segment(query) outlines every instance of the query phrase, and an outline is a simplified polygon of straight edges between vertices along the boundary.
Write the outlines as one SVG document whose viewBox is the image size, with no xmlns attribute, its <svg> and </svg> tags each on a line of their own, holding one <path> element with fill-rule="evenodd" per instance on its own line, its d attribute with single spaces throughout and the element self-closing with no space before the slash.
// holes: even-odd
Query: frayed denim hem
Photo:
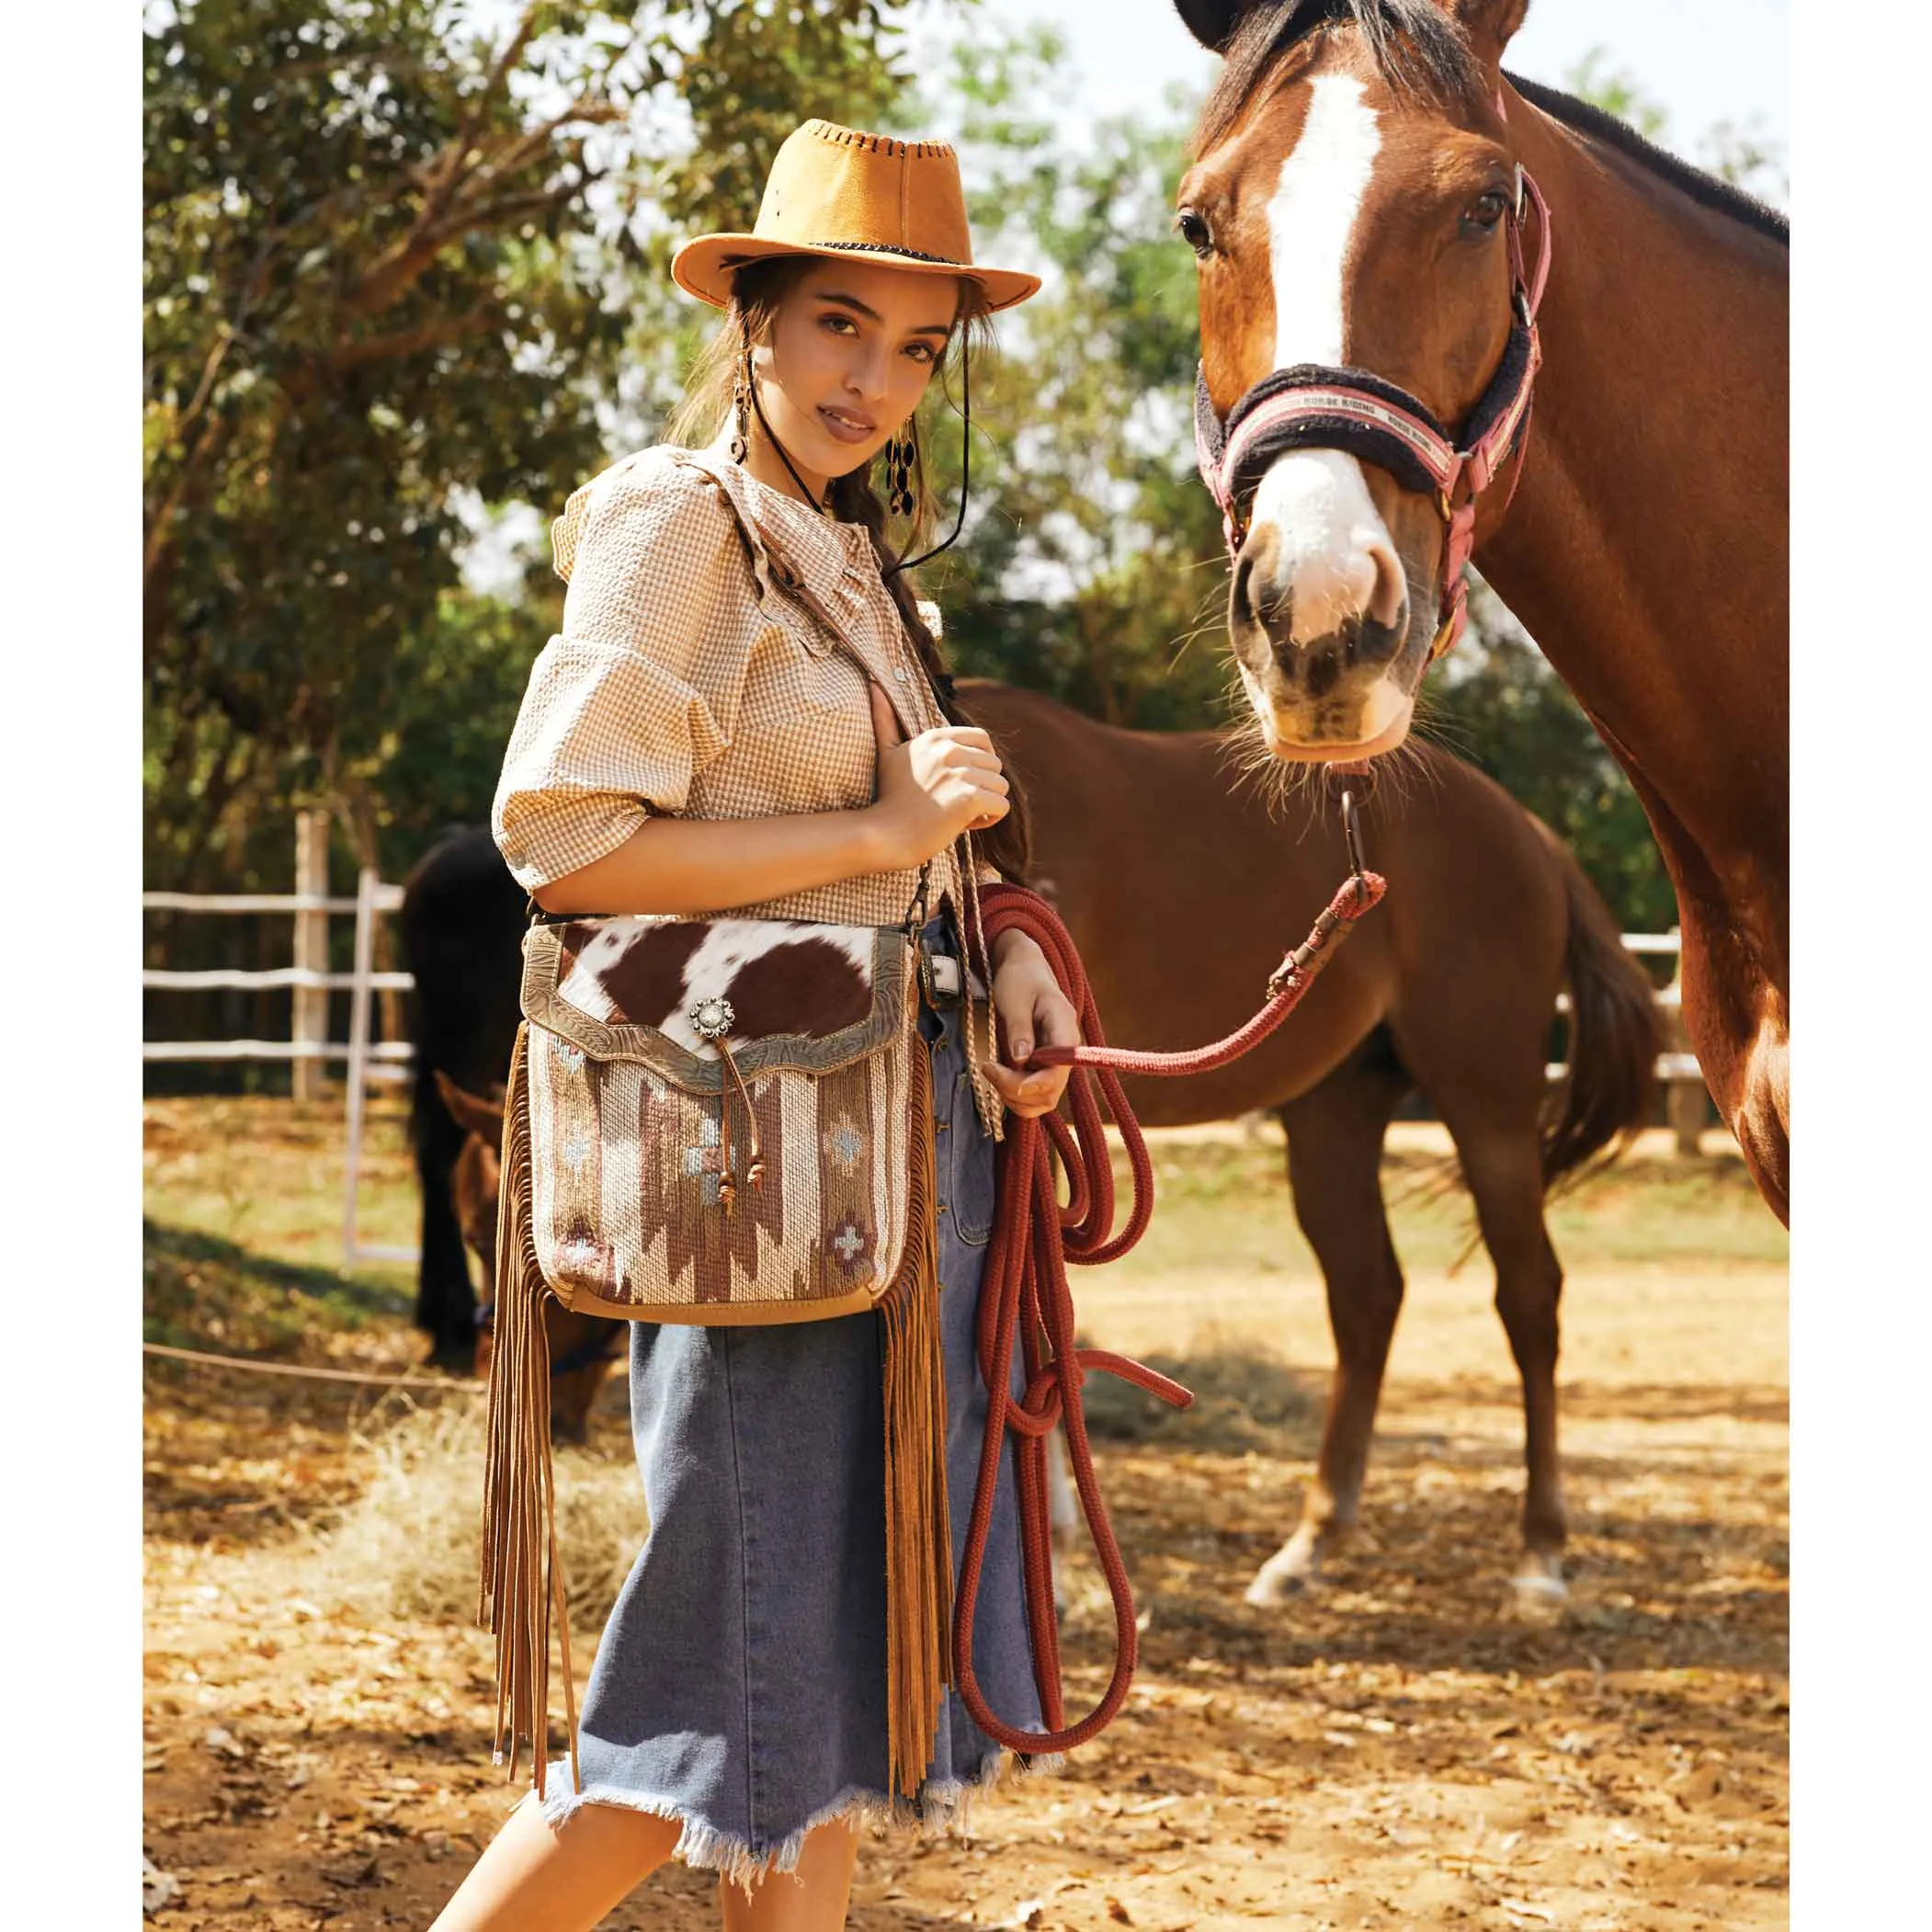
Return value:
<svg viewBox="0 0 1932 1932">
<path fill-rule="evenodd" d="M 1065 1766 L 1062 1754 L 1045 1754 L 1024 1761 L 996 1745 L 982 1761 L 976 1778 L 926 1780 L 915 1801 L 851 1785 L 775 1845 L 759 1847 L 743 1837 L 718 1830 L 677 1801 L 608 1784 L 591 1784 L 580 1793 L 571 1790 L 568 1760 L 550 1765 L 542 1810 L 552 1829 L 559 1829 L 585 1804 L 620 1806 L 681 1824 L 673 1855 L 693 1869 L 713 1870 L 747 1892 L 770 1874 L 795 1871 L 809 1833 L 826 1824 L 842 1820 L 879 1835 L 892 1829 L 914 1829 L 929 1837 L 969 1827 L 972 1801 L 1006 1781 L 1057 1773 Z"/>
</svg>

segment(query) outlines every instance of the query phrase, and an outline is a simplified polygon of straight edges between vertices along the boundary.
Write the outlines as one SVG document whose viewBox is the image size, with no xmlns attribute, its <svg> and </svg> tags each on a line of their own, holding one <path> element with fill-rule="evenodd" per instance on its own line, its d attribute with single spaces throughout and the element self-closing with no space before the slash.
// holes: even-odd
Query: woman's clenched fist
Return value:
<svg viewBox="0 0 1932 1932">
<path fill-rule="evenodd" d="M 1008 784 L 987 733 L 973 726 L 942 726 L 905 741 L 887 698 L 875 683 L 869 689 L 878 755 L 877 795 L 872 812 L 882 834 L 888 863 L 896 869 L 919 865 L 946 848 L 964 830 L 983 830 L 1000 821 L 1009 810 Z"/>
</svg>

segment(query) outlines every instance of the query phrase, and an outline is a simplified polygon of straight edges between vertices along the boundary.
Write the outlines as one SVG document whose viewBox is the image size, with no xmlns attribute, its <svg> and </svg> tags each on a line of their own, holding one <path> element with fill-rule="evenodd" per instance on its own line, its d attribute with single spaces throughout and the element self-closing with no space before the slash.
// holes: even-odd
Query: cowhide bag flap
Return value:
<svg viewBox="0 0 1932 1932">
<path fill-rule="evenodd" d="M 939 1325 L 930 1063 L 917 1032 L 916 930 L 764 920 L 682 921 L 617 915 L 534 923 L 526 936 L 522 1012 L 505 1108 L 479 1619 L 495 1632 L 499 1692 L 496 1753 L 515 1771 L 526 1738 L 538 1793 L 545 1787 L 551 1620 L 559 1630 L 573 1779 L 580 1791 L 568 1639 L 556 1545 L 544 1297 L 593 1314 L 660 1323 L 773 1324 L 879 1312 L 884 1330 L 888 1756 L 894 1788 L 910 1798 L 930 1760 L 941 1690 L 950 1677 L 951 1543 L 943 1456 L 947 1427 Z"/>
<path fill-rule="evenodd" d="M 893 1280 L 907 1238 L 913 949 L 904 930 L 770 920 L 676 921 L 619 916 L 533 925 L 526 938 L 522 1007 L 529 1025 L 528 1056 L 535 1253 L 549 1287 L 572 1310 L 652 1321 L 770 1323 L 832 1316 L 873 1307 Z"/>
</svg>

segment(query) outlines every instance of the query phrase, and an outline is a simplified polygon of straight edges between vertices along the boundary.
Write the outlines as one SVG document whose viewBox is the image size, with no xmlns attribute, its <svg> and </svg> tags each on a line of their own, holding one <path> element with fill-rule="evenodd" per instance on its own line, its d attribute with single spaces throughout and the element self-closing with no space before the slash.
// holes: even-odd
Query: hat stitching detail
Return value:
<svg viewBox="0 0 1932 1932">
<path fill-rule="evenodd" d="M 843 128 L 818 119 L 806 123 L 806 131 L 827 143 L 858 147 L 869 153 L 922 159 L 953 156 L 954 150 L 947 143 L 922 141 L 910 142 L 886 136 Z"/>
<path fill-rule="evenodd" d="M 824 241 L 796 245 L 852 252 L 890 254 L 936 265 L 958 267 L 966 271 L 973 271 L 975 264 L 881 242 L 863 241 Z M 728 261 L 744 261 L 750 257 L 727 257 Z"/>
</svg>

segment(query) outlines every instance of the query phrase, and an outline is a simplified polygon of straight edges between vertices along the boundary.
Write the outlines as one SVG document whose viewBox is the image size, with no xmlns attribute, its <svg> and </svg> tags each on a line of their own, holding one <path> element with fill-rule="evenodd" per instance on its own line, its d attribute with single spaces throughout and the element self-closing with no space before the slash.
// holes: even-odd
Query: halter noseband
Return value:
<svg viewBox="0 0 1932 1932">
<path fill-rule="evenodd" d="M 1518 165 L 1515 202 L 1505 215 L 1512 279 L 1513 324 L 1500 363 L 1468 419 L 1460 445 L 1418 398 L 1371 373 L 1352 368 L 1305 364 L 1274 370 L 1238 399 L 1224 423 L 1212 404 L 1202 370 L 1198 371 L 1195 418 L 1198 461 L 1204 480 L 1221 508 L 1230 557 L 1236 555 L 1245 537 L 1247 507 L 1262 475 L 1279 456 L 1297 448 L 1339 449 L 1389 471 L 1405 488 L 1430 494 L 1448 528 L 1440 617 L 1430 653 L 1431 662 L 1457 642 L 1467 619 L 1465 571 L 1472 548 L 1477 498 L 1527 437 L 1534 381 L 1542 358 L 1536 321 L 1551 256 L 1549 210 L 1532 177 Z M 1521 233 L 1526 202 L 1535 205 L 1541 240 L 1534 273 L 1526 272 Z"/>
</svg>

